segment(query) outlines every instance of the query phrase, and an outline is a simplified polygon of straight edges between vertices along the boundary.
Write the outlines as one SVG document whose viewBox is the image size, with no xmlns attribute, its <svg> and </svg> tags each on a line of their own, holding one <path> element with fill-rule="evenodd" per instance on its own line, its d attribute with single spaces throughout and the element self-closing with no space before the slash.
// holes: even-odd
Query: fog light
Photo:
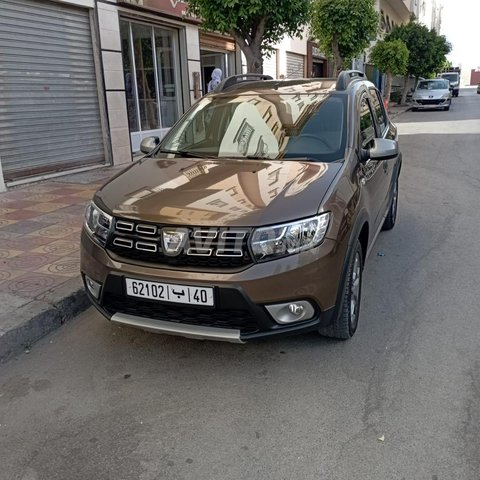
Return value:
<svg viewBox="0 0 480 480">
<path fill-rule="evenodd" d="M 266 308 L 275 321 L 280 324 L 288 324 L 311 319 L 315 315 L 315 310 L 311 303 L 307 301 L 296 301 L 298 302 L 293 302 L 266 306 Z"/>
<path fill-rule="evenodd" d="M 102 284 L 97 282 L 93 280 L 89 277 L 85 275 L 85 282 L 88 290 L 93 297 L 97 299 L 99 298 L 102 285 Z"/>
</svg>

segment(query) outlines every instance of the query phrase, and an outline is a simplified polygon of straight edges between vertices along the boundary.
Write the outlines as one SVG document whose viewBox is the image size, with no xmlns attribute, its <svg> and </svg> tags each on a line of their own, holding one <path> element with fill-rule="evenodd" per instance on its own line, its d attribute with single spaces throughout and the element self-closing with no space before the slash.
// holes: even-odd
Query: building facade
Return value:
<svg viewBox="0 0 480 480">
<path fill-rule="evenodd" d="M 0 31 L 0 129 L 0 189 L 37 178 L 104 165 L 121 165 L 132 161 L 132 153 L 138 152 L 142 138 L 153 135 L 162 137 L 185 110 L 204 94 L 213 69 L 219 66 L 226 76 L 241 72 L 241 52 L 230 37 L 200 32 L 198 19 L 188 16 L 186 3 L 178 0 L 1 0 Z"/>
<path fill-rule="evenodd" d="M 443 6 L 440 0 L 410 0 L 410 9 L 415 16 L 418 22 L 435 31 L 440 34 L 441 30 Z"/>
</svg>

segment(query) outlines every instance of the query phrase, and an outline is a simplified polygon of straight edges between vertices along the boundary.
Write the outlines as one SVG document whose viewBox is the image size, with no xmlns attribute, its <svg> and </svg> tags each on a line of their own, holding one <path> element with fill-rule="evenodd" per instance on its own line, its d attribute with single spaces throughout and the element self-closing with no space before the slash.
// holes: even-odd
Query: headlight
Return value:
<svg viewBox="0 0 480 480">
<path fill-rule="evenodd" d="M 112 217 L 101 210 L 91 201 L 87 206 L 85 212 L 85 224 L 86 228 L 93 238 L 94 237 L 103 247 L 106 243 L 108 235 L 112 226 Z"/>
<path fill-rule="evenodd" d="M 324 238 L 329 224 L 329 213 L 325 213 L 320 215 L 306 219 L 285 224 L 261 228 L 255 230 L 252 236 L 251 245 L 254 256 L 257 261 L 265 261 L 301 252 L 318 246 Z"/>
<path fill-rule="evenodd" d="M 445 93 L 442 97 L 442 99 L 446 99 L 450 98 L 451 95 L 449 91 L 448 93 Z"/>
</svg>

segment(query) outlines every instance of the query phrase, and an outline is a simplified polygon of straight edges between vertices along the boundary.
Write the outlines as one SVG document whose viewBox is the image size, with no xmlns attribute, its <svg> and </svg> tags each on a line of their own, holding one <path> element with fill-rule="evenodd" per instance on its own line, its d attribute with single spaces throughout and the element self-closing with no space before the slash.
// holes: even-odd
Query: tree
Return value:
<svg viewBox="0 0 480 480">
<path fill-rule="evenodd" d="M 417 23 L 412 19 L 409 23 L 397 26 L 385 37 L 385 41 L 398 39 L 403 41 L 406 45 L 410 53 L 407 69 L 405 76 L 405 85 L 402 97 L 402 103 L 405 103 L 408 90 L 408 80 L 409 76 L 414 76 L 417 81 L 419 77 L 428 77 L 441 70 L 446 59 L 446 55 L 450 52 L 451 46 L 448 42 L 445 36 L 439 35 L 433 30 L 430 30 L 426 27 Z"/>
<path fill-rule="evenodd" d="M 393 76 L 398 75 L 403 75 L 406 73 L 408 65 L 409 53 L 408 49 L 404 42 L 400 40 L 393 40 L 387 41 L 383 40 L 378 42 L 372 49 L 370 58 L 373 64 L 381 71 L 387 74 L 387 78 L 384 97 L 388 102 L 390 98 Z"/>
<path fill-rule="evenodd" d="M 201 19 L 203 29 L 231 35 L 240 47 L 246 57 L 248 72 L 257 73 L 263 73 L 263 54 L 269 51 L 284 35 L 295 36 L 300 36 L 308 20 L 310 0 L 189 0 L 188 3 L 190 11 Z"/>
<path fill-rule="evenodd" d="M 372 40 L 376 38 L 378 32 L 379 16 L 375 9 L 375 0 L 313 0 L 311 11 L 311 24 L 312 32 L 327 55 L 333 57 L 335 75 L 338 75 L 342 69 L 345 62 L 350 62 L 364 52 Z"/>
</svg>

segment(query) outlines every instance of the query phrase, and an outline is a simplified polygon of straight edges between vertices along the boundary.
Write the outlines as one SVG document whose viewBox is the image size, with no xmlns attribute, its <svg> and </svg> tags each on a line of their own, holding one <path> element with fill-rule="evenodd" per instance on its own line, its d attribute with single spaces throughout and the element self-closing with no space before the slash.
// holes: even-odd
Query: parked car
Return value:
<svg viewBox="0 0 480 480">
<path fill-rule="evenodd" d="M 449 88 L 449 84 L 448 80 L 440 79 L 432 79 L 430 80 L 424 80 L 419 82 L 415 91 L 412 97 L 412 110 L 427 109 L 434 109 L 449 110 L 452 102 L 452 94 Z"/>
<path fill-rule="evenodd" d="M 480 94 L 480 82 L 477 86 L 477 94 Z"/>
<path fill-rule="evenodd" d="M 104 316 L 116 323 L 153 331 L 195 338 L 242 342 L 268 336 L 314 331 L 341 339 L 349 339 L 357 330 L 361 299 L 363 266 L 380 231 L 394 228 L 397 214 L 398 182 L 402 160 L 397 141 L 397 130 L 385 111 L 380 93 L 361 72 L 345 71 L 337 79 L 285 80 L 267 80 L 254 74 L 230 77 L 192 107 L 157 146 L 158 139 L 147 138 L 142 145 L 149 155 L 128 167 L 99 190 L 87 208 L 81 242 L 81 271 L 90 300 Z"/>
<path fill-rule="evenodd" d="M 460 86 L 460 72 L 446 72 L 438 75 L 438 79 L 439 78 L 445 79 L 449 81 L 449 86 L 453 96 L 458 98 Z"/>
</svg>

